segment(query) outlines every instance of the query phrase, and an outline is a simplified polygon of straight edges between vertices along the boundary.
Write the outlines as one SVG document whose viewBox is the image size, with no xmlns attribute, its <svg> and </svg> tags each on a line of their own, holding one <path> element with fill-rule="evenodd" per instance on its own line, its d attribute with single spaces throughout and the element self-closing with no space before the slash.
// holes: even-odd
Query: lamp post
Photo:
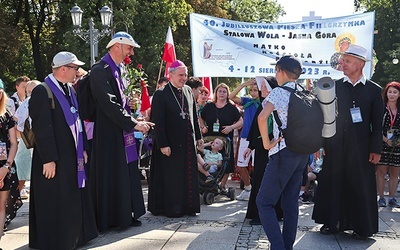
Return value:
<svg viewBox="0 0 400 250">
<path fill-rule="evenodd" d="M 73 29 L 74 35 L 79 37 L 86 42 L 90 44 L 90 51 L 91 59 L 90 63 L 92 66 L 95 62 L 95 58 L 98 54 L 98 42 L 105 36 L 111 34 L 110 28 L 112 20 L 113 14 L 112 16 L 112 11 L 108 6 L 104 6 L 99 10 L 101 18 L 102 24 L 102 30 L 100 31 L 94 27 L 93 18 L 90 18 L 89 25 L 89 30 L 85 30 L 81 29 L 82 17 L 83 12 L 79 6 L 74 6 L 70 11 L 72 19 L 74 30 Z"/>
</svg>

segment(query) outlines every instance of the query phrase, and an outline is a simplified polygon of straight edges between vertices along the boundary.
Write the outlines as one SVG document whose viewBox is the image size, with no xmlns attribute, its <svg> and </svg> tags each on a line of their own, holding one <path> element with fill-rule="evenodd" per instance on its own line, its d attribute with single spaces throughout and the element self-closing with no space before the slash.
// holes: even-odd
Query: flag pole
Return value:
<svg viewBox="0 0 400 250">
<path fill-rule="evenodd" d="M 163 60 L 161 60 L 159 72 L 157 82 L 157 84 L 159 80 L 160 80 L 162 68 Z"/>
</svg>

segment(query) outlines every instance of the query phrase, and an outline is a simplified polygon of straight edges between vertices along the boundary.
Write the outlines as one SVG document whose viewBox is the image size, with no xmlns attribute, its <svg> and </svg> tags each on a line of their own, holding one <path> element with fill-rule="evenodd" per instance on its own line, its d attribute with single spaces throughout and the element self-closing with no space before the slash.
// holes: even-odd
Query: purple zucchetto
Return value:
<svg viewBox="0 0 400 250">
<path fill-rule="evenodd" d="M 180 67 L 186 67 L 186 66 L 182 61 L 178 60 L 175 61 L 171 64 L 169 68 L 172 69 L 174 69 Z"/>
</svg>

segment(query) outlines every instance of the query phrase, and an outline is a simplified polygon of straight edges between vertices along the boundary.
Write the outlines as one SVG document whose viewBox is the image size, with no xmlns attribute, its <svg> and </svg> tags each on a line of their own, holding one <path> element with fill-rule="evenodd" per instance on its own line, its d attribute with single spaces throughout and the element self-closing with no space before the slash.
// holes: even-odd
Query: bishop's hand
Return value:
<svg viewBox="0 0 400 250">
<path fill-rule="evenodd" d="M 155 125 L 154 123 L 143 121 L 138 121 L 135 127 L 133 128 L 140 132 L 145 133 L 149 131 L 151 127 Z"/>
<path fill-rule="evenodd" d="M 164 155 L 169 157 L 171 154 L 171 148 L 169 147 L 162 147 L 164 148 L 160 148 L 160 149 L 162 153 L 163 155 L 164 153 Z"/>
</svg>

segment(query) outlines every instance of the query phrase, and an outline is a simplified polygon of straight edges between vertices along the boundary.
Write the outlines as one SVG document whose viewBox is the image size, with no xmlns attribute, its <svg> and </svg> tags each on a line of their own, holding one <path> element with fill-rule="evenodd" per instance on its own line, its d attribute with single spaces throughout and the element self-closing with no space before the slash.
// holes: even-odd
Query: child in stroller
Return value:
<svg viewBox="0 0 400 250">
<path fill-rule="evenodd" d="M 201 173 L 205 175 L 206 177 L 205 183 L 208 183 L 215 179 L 214 178 L 212 174 L 216 173 L 222 166 L 222 162 L 223 158 L 221 153 L 219 151 L 223 149 L 224 145 L 224 142 L 219 138 L 217 138 L 212 141 L 206 143 L 201 146 L 198 146 L 198 151 L 202 153 L 204 156 L 203 158 L 200 154 L 197 154 L 198 169 Z M 206 149 L 203 147 L 210 147 L 211 145 L 211 150 Z"/>
<path fill-rule="evenodd" d="M 214 156 L 217 148 L 222 147 L 219 151 L 222 157 L 221 164 L 209 164 L 202 158 L 203 161 L 198 162 L 199 168 L 199 192 L 205 203 L 209 205 L 213 203 L 215 196 L 222 194 L 228 196 L 230 200 L 234 200 L 235 196 L 235 192 L 234 188 L 230 188 L 227 190 L 221 189 L 220 183 L 226 171 L 230 158 L 231 141 L 229 137 L 209 136 L 203 138 L 205 146 L 209 145 L 213 148 L 214 146 Z M 211 180 L 206 180 L 208 175 L 212 176 Z M 208 173 L 203 173 L 203 169 Z M 203 168 L 204 165 L 208 171 Z"/>
</svg>

